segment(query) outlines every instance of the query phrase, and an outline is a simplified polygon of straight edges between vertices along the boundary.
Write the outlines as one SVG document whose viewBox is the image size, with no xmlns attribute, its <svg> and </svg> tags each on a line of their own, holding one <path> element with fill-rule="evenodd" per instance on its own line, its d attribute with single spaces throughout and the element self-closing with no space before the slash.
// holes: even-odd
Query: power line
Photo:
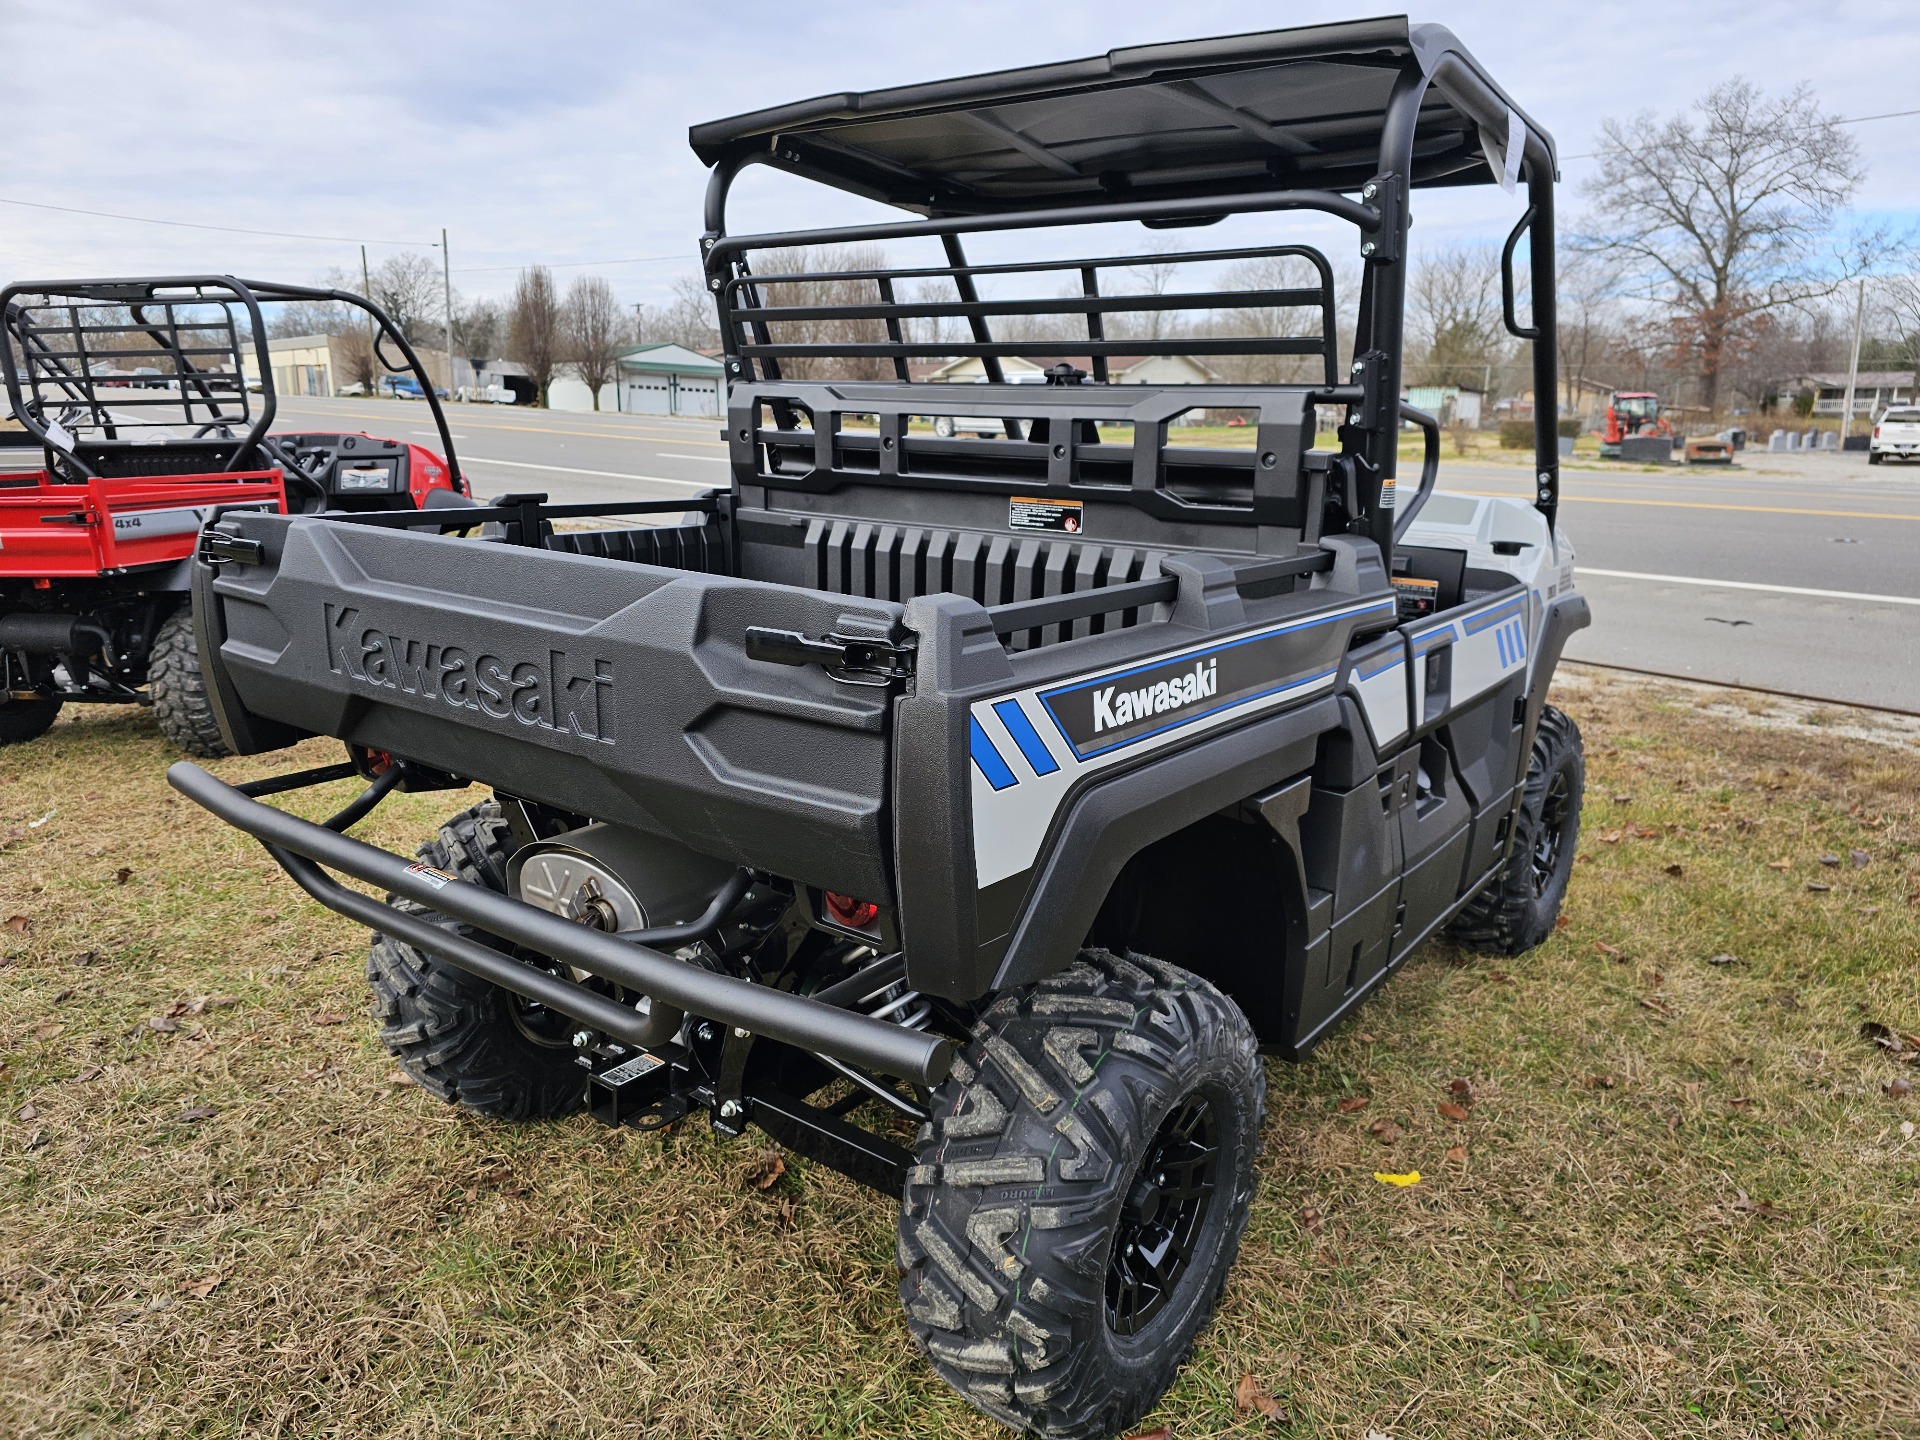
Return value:
<svg viewBox="0 0 1920 1440">
<path fill-rule="evenodd" d="M 546 265 L 547 269 L 572 268 L 594 268 L 617 265 L 678 261 L 697 261 L 698 257 L 690 251 L 676 254 L 598 261 L 564 262 Z M 516 271 L 527 267 L 521 264 L 489 267 L 464 267 L 457 269 L 455 273 L 474 274 Z"/>
<path fill-rule="evenodd" d="M 129 222 L 275 238 L 289 238 L 351 244 L 365 243 L 422 248 L 433 248 L 433 242 L 370 239 L 285 232 L 186 222 L 101 211 L 0 197 L 0 204 L 4 204 L 99 218 L 107 218 Z"/>
<path fill-rule="evenodd" d="M 1904 111 L 1837 119 L 1829 123 L 1839 125 L 1850 125 L 1895 118 L 1902 118 L 1920 116 L 1920 108 Z M 1600 152 L 1587 152 L 1576 154 L 1559 156 L 1560 160 L 1571 160 L 1596 158 Z"/>
</svg>

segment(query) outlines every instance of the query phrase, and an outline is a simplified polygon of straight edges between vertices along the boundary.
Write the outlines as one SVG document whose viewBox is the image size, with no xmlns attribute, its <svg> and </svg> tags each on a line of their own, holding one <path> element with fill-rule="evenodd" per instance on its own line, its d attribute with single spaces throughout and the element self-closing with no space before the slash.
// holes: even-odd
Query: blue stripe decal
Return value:
<svg viewBox="0 0 1920 1440">
<path fill-rule="evenodd" d="M 1017 779 L 976 718 L 970 717 L 970 746 L 972 760 L 995 792 L 1017 785 Z"/>
<path fill-rule="evenodd" d="M 1387 672 L 1403 663 L 1404 655 L 1396 652 L 1389 658 L 1371 670 L 1361 671 L 1356 674 L 1355 679 L 1362 681 L 1369 680 Z"/>
<path fill-rule="evenodd" d="M 1514 627 L 1514 632 L 1518 658 L 1524 661 L 1527 655 L 1527 646 L 1524 626 L 1516 620 Z"/>
<path fill-rule="evenodd" d="M 1462 622 L 1468 634 L 1473 634 L 1517 616 L 1521 613 L 1522 600 L 1516 599 L 1483 614 L 1466 619 Z"/>
<path fill-rule="evenodd" d="M 1059 765 L 1031 723 L 1018 701 L 1010 699 L 994 703 L 992 708 L 1037 776 L 1047 775 L 1059 770 Z"/>
<path fill-rule="evenodd" d="M 1512 663 L 1510 655 L 1507 629 L 1504 627 L 1496 632 L 1496 636 L 1502 668 L 1506 668 Z"/>
</svg>

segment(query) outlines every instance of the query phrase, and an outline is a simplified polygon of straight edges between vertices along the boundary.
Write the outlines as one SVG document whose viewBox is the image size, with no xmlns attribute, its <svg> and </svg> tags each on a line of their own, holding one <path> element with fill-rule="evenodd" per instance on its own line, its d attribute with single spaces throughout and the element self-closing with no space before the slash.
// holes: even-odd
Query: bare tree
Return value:
<svg viewBox="0 0 1920 1440">
<path fill-rule="evenodd" d="M 497 302 L 487 299 L 477 299 L 458 309 L 453 328 L 455 347 L 468 361 L 476 383 L 487 362 L 498 357 L 504 329 L 504 318 Z"/>
<path fill-rule="evenodd" d="M 1487 246 L 1446 246 L 1428 254 L 1413 270 L 1407 298 L 1407 323 L 1416 350 L 1406 369 L 1416 383 L 1485 388 L 1489 370 L 1503 358 L 1497 255 Z"/>
<path fill-rule="evenodd" d="M 561 314 L 562 344 L 567 360 L 591 395 L 593 411 L 600 410 L 600 390 L 617 378 L 619 357 L 628 344 L 625 316 L 609 283 L 600 276 L 581 276 L 569 288 Z"/>
<path fill-rule="evenodd" d="M 1323 328 L 1322 316 L 1315 308 L 1243 305 L 1220 310 L 1211 317 L 1212 333 L 1223 336 L 1275 338 L 1319 335 Z M 1255 355 L 1211 357 L 1209 363 L 1227 381 L 1240 384 L 1273 384 L 1323 381 L 1325 361 L 1321 356 Z M 1221 290 L 1269 291 L 1320 287 L 1321 278 L 1316 268 L 1301 257 L 1269 256 L 1237 261 L 1227 267 L 1221 278 Z M 1345 269 L 1334 272 L 1336 311 L 1329 341 L 1335 348 L 1336 373 L 1344 373 L 1349 360 L 1359 284 L 1357 274 Z"/>
<path fill-rule="evenodd" d="M 522 270 L 516 282 L 508 316 L 508 355 L 527 368 L 541 407 L 549 406 L 551 382 L 561 358 L 560 309 L 550 269 L 535 265 Z"/>
<path fill-rule="evenodd" d="M 717 327 L 715 300 L 697 276 L 683 275 L 674 280 L 670 299 L 662 305 L 643 307 L 639 319 L 639 338 L 644 341 L 670 343 L 698 352 L 716 350 L 722 341 Z"/>
<path fill-rule="evenodd" d="M 371 339 L 364 325 L 350 325 L 336 333 L 340 345 L 343 369 L 348 384 L 358 386 L 361 394 L 372 396 L 378 372 Z"/>
<path fill-rule="evenodd" d="M 423 255 L 413 252 L 399 252 L 385 258 L 370 274 L 371 298 L 387 313 L 401 333 L 416 346 L 439 342 L 439 328 L 444 307 L 444 283 L 441 268 Z"/>
<path fill-rule="evenodd" d="M 1698 121 L 1683 114 L 1660 121 L 1648 111 L 1626 121 L 1609 119 L 1602 125 L 1598 173 L 1586 187 L 1593 198 L 1595 229 L 1585 242 L 1626 262 L 1629 289 L 1671 308 L 1678 325 L 1678 340 L 1699 372 L 1702 403 L 1711 411 L 1719 404 L 1721 381 L 1755 334 L 1760 317 L 1831 294 L 1860 265 L 1831 246 L 1836 216 L 1865 178 L 1856 143 L 1818 106 L 1806 84 L 1782 95 L 1770 95 L 1738 76 L 1713 87 L 1692 106 Z"/>
<path fill-rule="evenodd" d="M 875 280 L 843 277 L 843 272 L 882 269 L 886 263 L 884 252 L 875 246 L 843 245 L 765 251 L 755 258 L 756 289 L 761 303 L 770 306 L 811 307 L 877 303 L 880 291 Z M 772 322 L 768 328 L 774 343 L 828 347 L 886 342 L 887 334 L 884 321 L 825 317 Z M 782 375 L 792 379 L 884 380 L 893 378 L 892 364 L 883 357 L 825 353 L 820 355 L 784 357 L 779 361 Z M 780 275 L 811 275 L 825 278 L 781 280 Z"/>
<path fill-rule="evenodd" d="M 1581 414 L 1583 390 L 1606 349 L 1610 333 L 1618 322 L 1618 307 L 1612 279 L 1594 255 L 1573 251 L 1564 258 L 1557 274 L 1557 326 L 1558 360 L 1563 392 L 1562 414 L 1573 418 Z"/>
</svg>

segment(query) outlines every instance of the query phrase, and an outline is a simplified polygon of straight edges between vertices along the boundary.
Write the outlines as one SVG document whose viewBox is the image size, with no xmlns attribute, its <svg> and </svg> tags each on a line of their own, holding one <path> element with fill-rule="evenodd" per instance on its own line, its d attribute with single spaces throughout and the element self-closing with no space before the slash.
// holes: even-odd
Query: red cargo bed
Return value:
<svg viewBox="0 0 1920 1440">
<path fill-rule="evenodd" d="M 91 479 L 83 483 L 51 483 L 45 471 L 0 477 L 0 578 L 74 578 L 108 574 L 177 561 L 192 554 L 198 532 L 215 506 L 251 505 L 279 512 L 286 510 L 283 483 L 278 469 L 213 475 Z"/>
</svg>

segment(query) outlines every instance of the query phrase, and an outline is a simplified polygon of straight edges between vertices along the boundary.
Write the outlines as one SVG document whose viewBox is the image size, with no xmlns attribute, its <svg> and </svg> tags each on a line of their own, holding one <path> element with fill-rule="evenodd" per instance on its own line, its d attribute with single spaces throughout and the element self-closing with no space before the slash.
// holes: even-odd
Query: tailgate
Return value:
<svg viewBox="0 0 1920 1440">
<path fill-rule="evenodd" d="M 884 635 L 898 626 L 898 604 L 617 560 L 316 519 L 236 516 L 234 528 L 263 545 L 262 564 L 225 563 L 198 587 L 207 599 L 213 691 L 255 717 L 371 746 L 559 808 L 672 836 L 703 853 L 876 900 L 892 893 L 883 835 L 890 700 L 887 690 L 835 683 L 822 669 L 749 661 L 742 650 L 747 627 Z"/>
</svg>

